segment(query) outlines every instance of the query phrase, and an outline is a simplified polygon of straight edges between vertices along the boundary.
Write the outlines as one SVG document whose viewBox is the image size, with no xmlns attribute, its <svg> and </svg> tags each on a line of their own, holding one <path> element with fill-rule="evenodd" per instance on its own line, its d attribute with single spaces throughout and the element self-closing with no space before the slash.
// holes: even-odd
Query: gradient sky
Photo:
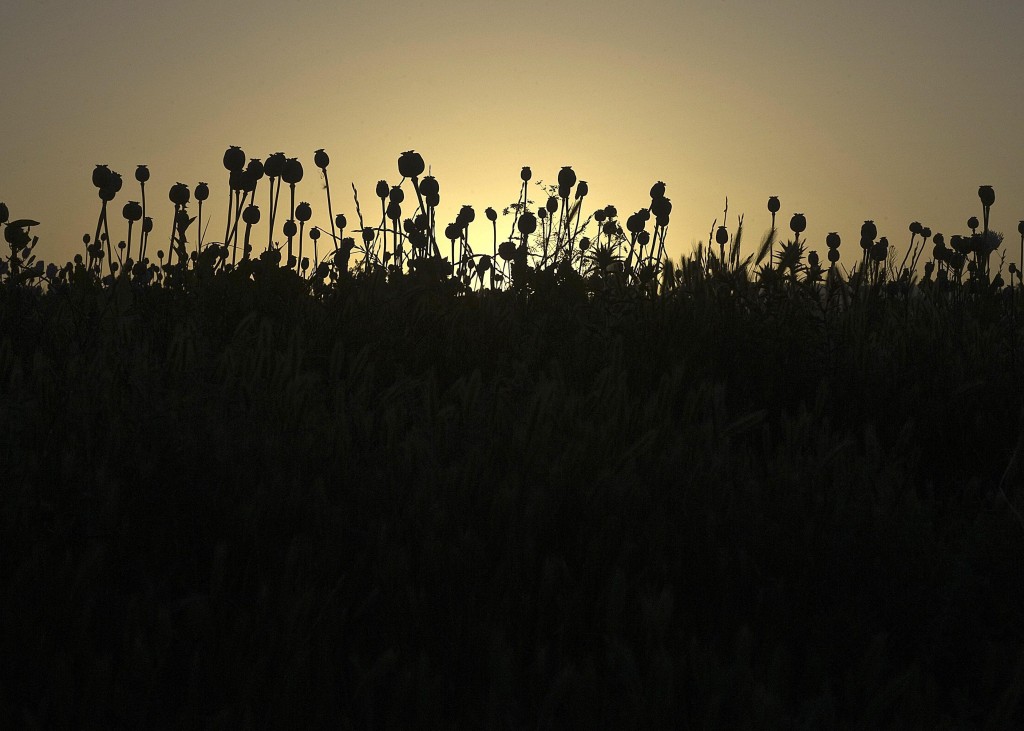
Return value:
<svg viewBox="0 0 1024 731">
<path fill-rule="evenodd" d="M 947 235 L 967 232 L 966 217 L 979 214 L 978 185 L 995 186 L 992 228 L 1005 233 L 1009 260 L 1018 260 L 1017 222 L 1024 217 L 1024 93 L 1024 4 L 1017 0 L 704 1 L 636 0 L 630 3 L 522 0 L 512 3 L 454 0 L 240 1 L 8 0 L 3 15 L 4 42 L 0 46 L 0 196 L 15 218 L 35 218 L 41 259 L 62 263 L 82 250 L 81 235 L 93 231 L 100 204 L 90 180 L 94 164 L 107 164 L 126 178 L 113 210 L 138 197 L 134 166 L 147 163 L 153 175 L 146 192 L 158 242 L 170 229 L 169 185 L 207 181 L 213 191 L 203 216 L 214 215 L 206 240 L 221 240 L 227 204 L 227 174 L 220 160 L 228 144 L 262 159 L 276 150 L 301 159 L 307 172 L 297 197 L 313 204 L 314 222 L 327 227 L 326 202 L 311 155 L 317 147 L 328 150 L 335 211 L 356 219 L 349 183 L 357 184 L 364 210 L 377 210 L 372 188 L 379 178 L 398 183 L 396 159 L 404 149 L 420 152 L 441 184 L 441 226 L 464 204 L 500 208 L 517 198 L 520 167 L 530 165 L 536 179 L 554 182 L 559 167 L 570 164 L 591 190 L 587 212 L 613 202 L 624 215 L 648 204 L 651 183 L 663 179 L 674 207 L 667 245 L 674 259 L 705 238 L 729 196 L 729 228 L 745 212 L 748 247 L 770 226 L 766 197 L 780 196 L 782 227 L 796 211 L 807 215 L 807 240 L 824 255 L 827 231 L 840 232 L 844 264 L 859 259 L 859 225 L 868 218 L 904 252 L 912 219 Z M 267 220 L 265 181 L 256 199 Z M 126 235 L 120 217 L 110 232 L 116 240 Z"/>
</svg>

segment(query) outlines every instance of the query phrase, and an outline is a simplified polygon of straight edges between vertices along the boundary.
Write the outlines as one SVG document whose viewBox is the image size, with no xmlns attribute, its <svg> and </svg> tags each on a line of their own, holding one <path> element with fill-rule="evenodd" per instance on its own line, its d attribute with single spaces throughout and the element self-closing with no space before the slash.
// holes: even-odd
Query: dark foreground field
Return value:
<svg viewBox="0 0 1024 731">
<path fill-rule="evenodd" d="M 1022 307 L 1009 296 L 917 296 L 880 289 L 845 307 L 819 308 L 796 286 L 744 298 L 699 285 L 667 295 L 492 292 L 455 296 L 430 286 L 353 280 L 318 298 L 303 294 L 289 271 L 253 281 L 223 274 L 192 288 L 82 286 L 49 293 L 14 285 L 0 288 L 0 462 L 3 466 L 0 568 L 0 715 L 25 728 L 468 728 L 1009 727 L 1024 723 L 1024 607 L 1021 461 Z"/>
</svg>

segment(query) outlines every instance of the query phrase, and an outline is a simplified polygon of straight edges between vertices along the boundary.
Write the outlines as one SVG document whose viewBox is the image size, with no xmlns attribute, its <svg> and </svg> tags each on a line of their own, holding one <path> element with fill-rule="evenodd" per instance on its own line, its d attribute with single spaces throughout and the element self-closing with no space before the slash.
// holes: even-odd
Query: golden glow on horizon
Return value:
<svg viewBox="0 0 1024 731">
<path fill-rule="evenodd" d="M 100 206 L 89 177 L 95 163 L 108 164 L 126 179 L 114 209 L 139 196 L 132 172 L 142 162 L 153 172 L 146 193 L 158 238 L 172 215 L 166 192 L 174 182 L 211 184 L 209 241 L 224 221 L 227 174 L 219 162 L 228 144 L 262 159 L 278 150 L 301 159 L 306 172 L 297 197 L 312 203 L 315 223 L 327 227 L 326 204 L 311 153 L 322 146 L 330 153 L 333 208 L 356 220 L 349 182 L 355 182 L 366 212 L 378 178 L 398 183 L 396 159 L 403 150 L 419 150 L 441 184 L 442 217 L 452 217 L 462 204 L 500 209 L 516 199 L 522 165 L 547 182 L 566 164 L 591 186 L 589 211 L 613 202 L 624 214 L 648 204 L 651 183 L 663 179 L 674 205 L 668 252 L 675 258 L 703 239 L 729 196 L 730 231 L 743 212 L 749 243 L 768 227 L 767 196 L 780 195 L 782 229 L 795 211 L 807 214 L 809 246 L 823 253 L 826 232 L 840 231 L 844 263 L 857 261 L 859 224 L 871 217 L 896 246 L 905 246 L 912 219 L 948 234 L 964 232 L 966 217 L 979 214 L 976 187 L 990 183 L 998 193 L 991 224 L 1011 242 L 1024 211 L 1024 156 L 1017 132 L 1024 110 L 1016 79 L 1024 54 L 1017 30 L 1024 26 L 1024 5 L 1006 0 L 974 6 L 948 0 L 848 4 L 787 0 L 778 3 L 641 1 L 625 6 L 612 3 L 393 3 L 173 2 L 142 6 L 117 0 L 15 4 L 5 18 L 0 190 L 13 215 L 41 220 L 39 257 L 62 263 L 81 250 L 81 235 L 92 230 Z M 266 207 L 262 185 L 256 203 Z"/>
</svg>

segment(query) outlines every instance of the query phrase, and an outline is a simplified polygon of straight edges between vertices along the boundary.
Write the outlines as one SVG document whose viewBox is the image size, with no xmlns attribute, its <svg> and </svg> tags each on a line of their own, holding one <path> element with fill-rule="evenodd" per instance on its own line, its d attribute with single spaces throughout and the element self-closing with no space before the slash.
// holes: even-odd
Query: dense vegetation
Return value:
<svg viewBox="0 0 1024 731">
<path fill-rule="evenodd" d="M 11 252 L 0 275 L 0 423 L 3 427 L 0 574 L 0 715 L 29 728 L 189 727 L 252 728 L 1012 727 L 1024 723 L 1024 607 L 1021 466 L 1024 290 L 990 269 L 989 191 L 981 190 L 985 224 L 944 248 L 917 223 L 903 264 L 866 221 L 862 261 L 849 272 L 807 253 L 796 213 L 792 241 L 778 242 L 775 225 L 753 254 L 741 258 L 741 231 L 719 233 L 675 265 L 666 261 L 664 185 L 652 190 L 652 207 L 619 225 L 613 208 L 581 222 L 562 184 L 546 218 L 527 211 L 526 170 L 511 237 L 482 256 L 469 247 L 470 210 L 447 228 L 448 257 L 436 243 L 432 203 L 406 153 L 403 172 L 420 200 L 416 216 L 403 222 L 385 185 L 380 226 L 359 225 L 360 245 L 333 229 L 328 256 L 303 265 L 299 237 L 251 256 L 243 183 L 235 180 L 225 242 L 191 245 L 181 201 L 165 258 L 111 246 L 106 199 L 86 255 L 61 267 L 37 264 L 28 220 L 4 221 Z"/>
</svg>

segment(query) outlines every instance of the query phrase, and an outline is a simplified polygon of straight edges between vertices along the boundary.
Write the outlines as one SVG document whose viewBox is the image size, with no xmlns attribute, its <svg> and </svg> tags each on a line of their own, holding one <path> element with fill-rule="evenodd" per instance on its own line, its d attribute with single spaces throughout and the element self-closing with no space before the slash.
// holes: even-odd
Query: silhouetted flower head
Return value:
<svg viewBox="0 0 1024 731">
<path fill-rule="evenodd" d="M 242 170 L 232 170 L 229 174 L 229 186 L 232 191 L 241 191 L 245 189 L 246 183 L 245 179 L 246 177 L 244 169 Z"/>
<path fill-rule="evenodd" d="M 92 173 L 92 182 L 97 189 L 101 189 L 107 186 L 109 181 L 111 172 L 107 165 L 96 165 Z"/>
<path fill-rule="evenodd" d="M 861 235 L 862 239 L 866 239 L 871 242 L 873 242 L 877 236 L 877 230 L 876 226 L 872 220 L 866 220 L 861 227 Z"/>
<path fill-rule="evenodd" d="M 404 192 L 399 186 L 393 186 L 388 193 L 388 197 L 391 202 L 401 204 L 404 200 Z"/>
<path fill-rule="evenodd" d="M 6 223 L 9 219 L 9 209 L 5 203 L 0 202 L 0 224 Z M 1024 222 L 1021 223 L 1024 225 Z"/>
<path fill-rule="evenodd" d="M 311 240 L 317 241 L 320 237 L 320 229 L 314 226 L 309 233 Z"/>
<path fill-rule="evenodd" d="M 288 219 L 283 226 L 283 232 L 286 237 L 293 237 L 297 234 L 298 228 L 296 223 L 294 219 Z"/>
<path fill-rule="evenodd" d="M 588 194 L 589 190 L 588 185 L 586 181 L 580 181 L 577 185 L 575 196 L 576 199 L 580 199 L 584 197 Z"/>
<path fill-rule="evenodd" d="M 273 179 L 281 176 L 287 161 L 286 155 L 282 152 L 275 152 L 269 156 L 264 163 L 264 171 L 267 176 Z"/>
<path fill-rule="evenodd" d="M 205 182 L 199 182 L 196 186 L 194 192 L 194 196 L 197 201 L 204 201 L 208 199 L 210 192 L 208 184 Z"/>
<path fill-rule="evenodd" d="M 228 150 L 224 153 L 223 160 L 223 164 L 226 169 L 233 172 L 240 171 L 244 168 L 246 158 L 244 153 L 240 147 L 236 146 L 229 146 Z"/>
<path fill-rule="evenodd" d="M 420 192 L 425 196 L 435 196 L 439 194 L 439 185 L 435 177 L 428 175 L 419 181 L 418 187 Z"/>
<path fill-rule="evenodd" d="M 830 263 L 834 263 L 839 260 L 840 256 L 838 249 L 829 249 L 828 254 L 828 259 Z"/>
<path fill-rule="evenodd" d="M 724 245 L 728 243 L 729 239 L 729 235 L 726 226 L 719 226 L 717 229 L 715 239 L 716 237 L 716 242 L 720 245 Z"/>
<path fill-rule="evenodd" d="M 347 220 L 344 214 L 340 213 L 335 216 L 335 224 L 339 229 L 343 230 L 347 225 Z"/>
<path fill-rule="evenodd" d="M 571 166 L 563 166 L 559 172 L 557 177 L 558 185 L 563 188 L 570 188 L 576 183 L 577 177 Z"/>
<path fill-rule="evenodd" d="M 967 225 L 972 231 L 976 230 L 979 226 L 979 220 L 976 216 L 972 216 L 967 220 Z"/>
<path fill-rule="evenodd" d="M 840 235 L 836 232 L 830 232 L 826 238 L 826 244 L 829 249 L 836 249 L 840 246 L 841 240 Z"/>
<path fill-rule="evenodd" d="M 367 244 L 373 241 L 375 237 L 375 233 L 373 229 L 365 227 L 361 231 L 361 236 L 365 244 Z"/>
<path fill-rule="evenodd" d="M 538 218 L 542 221 L 546 220 L 548 216 L 548 210 L 544 207 L 538 208 L 537 214 Z"/>
<path fill-rule="evenodd" d="M 511 261 L 515 257 L 516 247 L 512 241 L 503 241 L 498 247 L 498 254 L 504 261 Z"/>
<path fill-rule="evenodd" d="M 375 191 L 377 196 L 383 200 L 387 198 L 390 191 L 390 187 L 386 180 L 379 180 L 376 185 Z"/>
<path fill-rule="evenodd" d="M 311 219 L 312 214 L 311 205 L 307 202 L 300 202 L 296 207 L 295 212 L 295 216 L 297 220 L 303 223 Z"/>
<path fill-rule="evenodd" d="M 143 232 L 148 234 L 152 231 L 153 227 L 153 219 L 147 215 L 143 220 L 143 224 L 142 228 Z"/>
<path fill-rule="evenodd" d="M 398 167 L 400 175 L 407 178 L 413 178 L 417 177 L 423 173 L 425 169 L 425 164 L 421 155 L 412 150 L 401 153 L 398 159 Z"/>
<path fill-rule="evenodd" d="M 532 177 L 532 172 L 530 167 L 524 166 L 521 170 L 521 179 L 525 182 L 529 181 Z"/>
<path fill-rule="evenodd" d="M 932 232 L 930 228 L 924 225 L 919 233 L 924 239 L 928 239 L 932 236 Z"/>
<path fill-rule="evenodd" d="M 290 185 L 298 184 L 303 179 L 303 168 L 300 161 L 296 158 L 287 158 L 281 174 L 282 180 Z"/>
<path fill-rule="evenodd" d="M 769 211 L 773 214 L 777 213 L 780 209 L 781 204 L 779 198 L 776 196 L 770 196 L 768 200 L 767 206 Z"/>
<path fill-rule="evenodd" d="M 141 220 L 142 216 L 142 208 L 140 203 L 135 201 L 130 201 L 123 206 L 122 215 L 127 220 L 133 222 Z"/>
<path fill-rule="evenodd" d="M 626 227 L 629 232 L 635 234 L 639 234 L 644 228 L 645 221 L 640 215 L 639 213 L 634 213 L 628 217 Z"/>
<path fill-rule="evenodd" d="M 650 195 L 653 201 L 664 197 L 666 192 L 666 183 L 659 181 L 654 184 L 650 190 Z"/>
<path fill-rule="evenodd" d="M 329 155 L 322 148 L 316 150 L 314 154 L 314 162 L 317 167 L 322 170 L 327 168 L 330 162 Z"/>
<path fill-rule="evenodd" d="M 881 237 L 871 248 L 871 257 L 874 261 L 881 262 L 886 259 L 888 252 L 888 242 L 886 237 Z"/>
<path fill-rule="evenodd" d="M 671 199 L 664 197 L 652 199 L 651 210 L 658 219 L 669 217 L 672 210 Z"/>
<path fill-rule="evenodd" d="M 255 205 L 250 203 L 244 210 L 242 214 L 243 221 L 249 226 L 256 225 L 260 219 L 260 209 Z"/>
<path fill-rule="evenodd" d="M 613 205 L 607 205 L 604 209 L 605 216 L 610 219 L 614 219 L 617 215 L 617 208 Z"/>
<path fill-rule="evenodd" d="M 979 186 L 978 195 L 984 207 L 991 207 L 994 203 L 995 199 L 995 195 L 993 187 L 988 185 Z"/>
<path fill-rule="evenodd" d="M 137 166 L 135 173 L 135 178 L 138 182 L 143 183 L 147 182 L 150 177 L 150 172 L 148 169 L 147 165 L 141 164 Z"/>
<path fill-rule="evenodd" d="M 447 225 L 445 229 L 445 237 L 453 241 L 459 238 L 461 234 L 462 228 L 456 221 Z"/>
<path fill-rule="evenodd" d="M 909 229 L 912 234 L 916 235 L 920 234 L 923 227 L 921 223 L 917 221 L 914 221 L 910 224 Z"/>
<path fill-rule="evenodd" d="M 398 221 L 401 217 L 401 203 L 394 201 L 389 201 L 386 207 L 385 213 L 388 218 L 393 221 Z"/>
<path fill-rule="evenodd" d="M 475 220 L 475 211 L 470 205 L 463 205 L 460 210 L 457 216 L 457 219 L 463 227 L 467 226 Z"/>
<path fill-rule="evenodd" d="M 802 233 L 806 228 L 806 220 L 804 214 L 800 213 L 795 213 L 792 217 L 790 223 L 790 227 L 793 232 L 797 234 Z"/>
<path fill-rule="evenodd" d="M 549 213 L 554 213 L 558 210 L 559 202 L 557 196 L 549 196 L 546 202 L 546 208 Z"/>
<path fill-rule="evenodd" d="M 265 167 L 262 161 L 256 158 L 252 158 L 247 165 L 245 171 L 247 176 L 251 179 L 254 184 L 264 177 L 265 173 Z"/>
<path fill-rule="evenodd" d="M 518 218 L 517 227 L 520 233 L 527 235 L 534 233 L 537 227 L 537 219 L 531 212 L 526 211 Z"/>
<path fill-rule="evenodd" d="M 491 207 L 487 207 L 485 210 L 485 215 L 489 221 L 494 222 L 497 220 L 497 212 Z"/>
<path fill-rule="evenodd" d="M 593 216 L 594 220 L 598 223 L 602 223 L 606 220 L 606 215 L 604 209 L 599 209 L 594 212 Z"/>
<path fill-rule="evenodd" d="M 807 258 L 809 266 L 813 269 L 818 267 L 820 263 L 819 254 L 818 256 L 817 252 L 812 250 L 809 253 Z"/>
<path fill-rule="evenodd" d="M 933 238 L 933 242 L 936 246 L 943 247 L 945 244 L 944 234 L 940 233 L 936 233 Z"/>
<path fill-rule="evenodd" d="M 602 232 L 609 236 L 614 235 L 617 231 L 617 224 L 611 220 L 606 220 L 602 227 Z"/>
</svg>

